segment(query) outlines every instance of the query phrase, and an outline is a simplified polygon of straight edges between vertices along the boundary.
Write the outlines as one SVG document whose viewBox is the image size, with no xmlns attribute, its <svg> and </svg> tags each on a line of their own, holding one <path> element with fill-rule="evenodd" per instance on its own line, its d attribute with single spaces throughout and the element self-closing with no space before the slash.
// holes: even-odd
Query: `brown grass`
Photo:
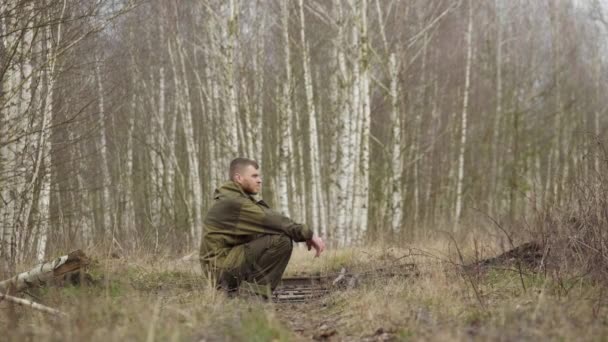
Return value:
<svg viewBox="0 0 608 342">
<path fill-rule="evenodd" d="M 182 261 L 165 255 L 161 258 L 149 255 L 129 256 L 120 259 L 104 258 L 105 253 L 98 254 L 90 272 L 99 283 L 91 286 L 38 289 L 30 292 L 32 299 L 67 312 L 69 318 L 59 319 L 27 309 L 0 303 L 0 325 L 4 340 L 69 341 L 196 341 L 269 341 L 308 340 L 325 336 L 335 340 L 349 340 L 390 338 L 404 340 L 533 340 L 537 339 L 596 340 L 608 335 L 608 316 L 604 286 L 583 278 L 571 278 L 525 272 L 522 276 L 516 269 L 494 269 L 482 274 L 466 275 L 460 271 L 458 255 L 453 240 L 437 237 L 431 242 L 424 242 L 404 248 L 387 248 L 380 246 L 331 250 L 322 257 L 314 259 L 304 248 L 296 248 L 287 275 L 306 273 L 333 274 L 344 268 L 357 272 L 398 262 L 417 262 L 420 274 L 416 277 L 367 277 L 356 288 L 331 292 L 329 296 L 311 303 L 296 305 L 265 303 L 249 299 L 230 299 L 211 288 L 201 279 L 196 261 Z M 494 243 L 465 238 L 459 240 L 459 247 L 465 259 L 472 260 L 497 248 Z"/>
</svg>

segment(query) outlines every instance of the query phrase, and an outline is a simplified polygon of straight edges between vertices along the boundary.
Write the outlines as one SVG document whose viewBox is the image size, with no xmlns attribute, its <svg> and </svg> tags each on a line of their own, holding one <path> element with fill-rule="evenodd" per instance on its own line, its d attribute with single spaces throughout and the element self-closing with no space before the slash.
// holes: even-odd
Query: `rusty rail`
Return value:
<svg viewBox="0 0 608 342">
<path fill-rule="evenodd" d="M 291 277 L 284 277 L 273 293 L 272 300 L 279 303 L 304 303 L 314 299 L 318 299 L 326 295 L 331 291 L 355 287 L 360 281 L 372 278 L 384 278 L 389 277 L 419 275 L 418 270 L 415 264 L 407 263 L 409 264 L 400 264 L 381 267 L 354 273 L 347 273 L 344 269 L 339 273 L 330 274 L 322 276 L 318 275 Z"/>
</svg>

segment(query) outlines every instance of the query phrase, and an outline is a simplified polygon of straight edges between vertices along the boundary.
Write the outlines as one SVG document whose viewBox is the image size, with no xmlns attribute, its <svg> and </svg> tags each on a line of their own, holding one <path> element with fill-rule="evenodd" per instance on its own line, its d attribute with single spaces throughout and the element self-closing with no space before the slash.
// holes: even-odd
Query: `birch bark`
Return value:
<svg viewBox="0 0 608 342">
<path fill-rule="evenodd" d="M 238 27 L 238 19 L 237 15 L 238 9 L 235 4 L 235 0 L 229 0 L 229 10 L 230 16 L 227 23 L 227 33 L 228 33 L 226 49 L 226 58 L 225 62 L 227 73 L 227 94 L 229 110 L 226 116 L 226 123 L 224 128 L 227 130 L 227 140 L 224 142 L 227 149 L 225 151 L 226 160 L 225 165 L 229 165 L 230 161 L 237 156 L 239 148 L 238 119 L 238 108 L 236 94 L 237 90 L 235 84 L 235 74 L 234 70 L 235 60 L 235 55 L 234 50 L 236 46 Z"/>
<path fill-rule="evenodd" d="M 498 187 L 499 180 L 501 179 L 499 166 L 500 156 L 500 148 L 499 141 L 502 113 L 503 91 L 502 77 L 503 59 L 503 30 L 502 17 L 503 19 L 502 9 L 500 5 L 501 0 L 495 0 L 495 10 L 497 19 L 496 24 L 497 28 L 496 45 L 496 57 L 495 62 L 496 66 L 496 102 L 492 140 L 493 151 L 491 169 L 491 176 L 492 178 L 490 200 L 490 212 L 493 212 L 498 207 L 496 203 L 497 199 Z"/>
<path fill-rule="evenodd" d="M 353 196 L 352 181 L 354 177 L 354 150 L 356 136 L 352 134 L 353 130 L 351 129 L 353 112 L 351 103 L 355 103 L 350 97 L 350 88 L 352 85 L 352 78 L 347 69 L 345 52 L 345 48 L 348 44 L 345 37 L 345 18 L 341 2 L 336 3 L 337 13 L 338 33 L 335 45 L 337 50 L 337 54 L 339 75 L 339 85 L 340 89 L 339 94 L 339 144 L 338 159 L 339 168 L 337 173 L 338 185 L 338 189 L 336 198 L 338 215 L 337 222 L 338 243 L 342 246 L 349 244 L 351 229 L 349 229 L 351 222 L 348 215 L 352 215 L 352 200 Z"/>
<path fill-rule="evenodd" d="M 258 39 L 256 45 L 256 49 L 255 56 L 253 60 L 253 73 L 254 77 L 253 86 L 254 98 L 253 112 L 255 119 L 256 117 L 255 123 L 252 127 L 254 140 L 253 142 L 254 146 L 253 152 L 257 159 L 261 161 L 262 157 L 264 142 L 264 137 L 262 125 L 264 121 L 264 88 L 265 82 L 264 61 L 266 41 L 263 37 L 265 33 L 267 24 L 266 11 L 262 11 L 257 15 L 260 17 L 259 34 L 262 38 Z"/>
<path fill-rule="evenodd" d="M 29 219 L 34 200 L 32 195 L 33 185 L 37 180 L 33 172 L 35 165 L 30 159 L 29 155 L 35 147 L 33 139 L 37 134 L 30 134 L 33 129 L 32 124 L 38 120 L 30 118 L 33 114 L 28 108 L 34 103 L 32 85 L 33 71 L 32 60 L 28 52 L 34 46 L 33 22 L 28 22 L 23 27 L 23 37 L 18 46 L 20 59 L 16 70 L 13 71 L 19 75 L 14 79 L 12 96 L 18 94 L 13 111 L 9 111 L 9 121 L 13 122 L 14 132 L 18 135 L 25 135 L 15 143 L 7 146 L 9 151 L 8 160 L 6 164 L 11 171 L 14 179 L 10 197 L 13 202 L 9 222 L 12 232 L 11 242 L 13 260 L 21 260 L 27 251 L 27 237 L 32 233 Z M 24 6 L 26 12 L 33 10 L 33 4 Z M 18 21 L 14 24 L 24 24 Z M 27 122 L 32 119 L 32 123 Z"/>
<path fill-rule="evenodd" d="M 359 30 L 359 88 L 360 104 L 361 108 L 359 112 L 360 131 L 356 133 L 360 136 L 360 159 L 358 167 L 355 171 L 355 175 L 359 177 L 355 187 L 355 196 L 357 205 L 354 209 L 357 214 L 357 230 L 356 241 L 360 241 L 366 233 L 369 213 L 369 145 L 371 122 L 370 99 L 370 75 L 369 66 L 370 62 L 367 27 L 367 0 L 359 0 L 358 18 Z"/>
<path fill-rule="evenodd" d="M 284 59 L 286 78 L 282 88 L 280 119 L 280 136 L 278 188 L 279 196 L 279 204 L 281 212 L 285 215 L 290 216 L 289 178 L 291 157 L 293 153 L 292 148 L 292 144 L 291 123 L 293 115 L 290 97 L 291 93 L 291 57 L 289 45 L 289 28 L 288 30 L 289 14 L 288 1 L 281 0 L 281 10 Z"/>
<path fill-rule="evenodd" d="M 391 174 L 390 181 L 392 190 L 391 195 L 390 210 L 391 228 L 394 233 L 398 233 L 401 231 L 402 219 L 402 165 L 403 167 L 401 149 L 402 145 L 401 130 L 401 118 L 398 103 L 399 90 L 398 85 L 398 68 L 395 53 L 391 53 L 389 57 L 390 88 L 391 106 L 392 142 L 391 164 L 390 173 Z"/>
<path fill-rule="evenodd" d="M 470 0 L 468 2 L 468 22 L 466 34 L 466 43 L 467 49 L 465 73 L 465 81 L 463 99 L 463 105 L 461 119 L 460 146 L 459 155 L 456 199 L 455 214 L 455 221 L 454 230 L 458 230 L 462 212 L 463 190 L 465 156 L 467 136 L 467 120 L 469 101 L 472 54 L 472 36 L 473 32 L 472 7 L 473 2 Z"/>
<path fill-rule="evenodd" d="M 306 27 L 305 22 L 303 0 L 299 0 L 300 22 L 300 36 L 301 40 L 304 78 L 306 97 L 306 105 L 308 113 L 309 123 L 309 131 L 308 135 L 309 139 L 310 167 L 312 195 L 311 198 L 312 225 L 316 234 L 320 233 L 325 237 L 327 233 L 326 212 L 324 193 L 321 188 L 321 175 L 319 157 L 320 152 L 319 147 L 317 125 L 317 115 L 314 102 L 313 87 L 310 66 L 310 59 L 308 46 L 305 34 Z"/>
</svg>

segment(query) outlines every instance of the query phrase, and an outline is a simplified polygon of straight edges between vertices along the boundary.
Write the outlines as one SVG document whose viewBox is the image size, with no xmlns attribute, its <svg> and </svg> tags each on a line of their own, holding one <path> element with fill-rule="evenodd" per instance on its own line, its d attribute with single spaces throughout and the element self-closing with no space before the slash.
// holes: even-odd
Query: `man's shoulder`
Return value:
<svg viewBox="0 0 608 342">
<path fill-rule="evenodd" d="M 212 207 L 219 206 L 241 206 L 248 201 L 247 199 L 241 196 L 223 196 L 219 197 L 216 197 Z"/>
<path fill-rule="evenodd" d="M 243 205 L 243 198 L 233 197 L 223 197 L 216 200 L 208 211 L 204 223 L 208 225 L 225 228 L 233 227 L 237 224 L 240 211 Z"/>
</svg>

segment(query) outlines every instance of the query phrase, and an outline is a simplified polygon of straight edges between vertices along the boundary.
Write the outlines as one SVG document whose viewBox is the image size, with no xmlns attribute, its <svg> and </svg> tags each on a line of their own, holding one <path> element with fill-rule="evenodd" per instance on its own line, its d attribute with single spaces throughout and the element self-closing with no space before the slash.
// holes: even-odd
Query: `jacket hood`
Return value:
<svg viewBox="0 0 608 342">
<path fill-rule="evenodd" d="M 223 184 L 217 189 L 215 190 L 214 195 L 214 199 L 223 199 L 235 197 L 253 198 L 249 195 L 243 190 L 241 186 L 233 181 L 228 181 Z"/>
</svg>

